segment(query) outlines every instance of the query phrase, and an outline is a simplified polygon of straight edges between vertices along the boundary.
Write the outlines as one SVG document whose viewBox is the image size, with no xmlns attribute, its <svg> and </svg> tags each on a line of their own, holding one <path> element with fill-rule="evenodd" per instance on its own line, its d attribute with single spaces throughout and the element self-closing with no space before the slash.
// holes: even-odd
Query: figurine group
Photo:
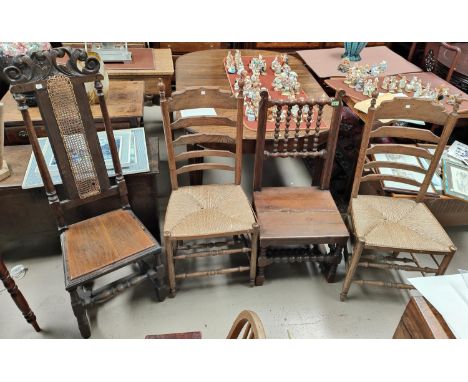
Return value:
<svg viewBox="0 0 468 382">
<path fill-rule="evenodd" d="M 248 71 L 244 66 L 240 51 L 236 50 L 234 56 L 229 50 L 225 60 L 225 67 L 228 73 L 238 75 L 234 84 L 234 92 L 237 97 L 239 90 L 239 81 L 242 77 L 244 83 L 243 90 L 245 105 L 245 114 L 248 121 L 255 121 L 258 116 L 258 111 L 260 99 L 260 92 L 268 88 L 263 87 L 260 79 L 262 75 L 266 75 L 268 69 L 267 64 L 261 55 L 252 58 L 248 66 L 251 72 L 250 76 Z M 283 53 L 280 57 L 276 56 L 271 64 L 271 69 L 274 73 L 275 77 L 271 85 L 272 89 L 279 92 L 290 100 L 295 100 L 297 94 L 301 93 L 301 86 L 298 80 L 298 76 L 296 72 L 292 71 L 288 63 L 288 55 Z M 298 108 L 291 111 L 293 117 L 297 116 Z M 281 118 L 286 118 L 285 115 Z"/>
<path fill-rule="evenodd" d="M 394 93 L 413 92 L 413 97 L 418 98 L 426 98 L 434 100 L 440 102 L 449 95 L 449 88 L 444 86 L 439 86 L 434 89 L 431 88 L 431 85 L 428 81 L 424 87 L 422 83 L 422 80 L 415 76 L 414 75 L 410 81 L 408 81 L 406 76 L 402 75 L 399 79 L 395 76 L 386 77 L 383 79 L 382 88 L 386 90 L 390 93 Z"/>
<path fill-rule="evenodd" d="M 378 64 L 368 65 L 369 64 L 363 65 L 358 65 L 354 64 L 352 67 L 349 58 L 344 57 L 338 67 L 338 70 L 350 76 L 353 75 L 357 76 L 358 75 L 364 76 L 364 75 L 372 77 L 377 77 L 384 73 L 387 69 L 387 65 L 386 61 L 383 61 Z"/>
</svg>

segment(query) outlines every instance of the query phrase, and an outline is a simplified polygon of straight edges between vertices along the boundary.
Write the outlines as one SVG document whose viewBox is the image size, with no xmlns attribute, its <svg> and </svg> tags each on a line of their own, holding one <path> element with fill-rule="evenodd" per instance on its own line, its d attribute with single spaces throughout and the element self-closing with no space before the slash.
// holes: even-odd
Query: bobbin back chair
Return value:
<svg viewBox="0 0 468 382">
<path fill-rule="evenodd" d="M 88 56 L 84 51 L 57 48 L 49 51 L 37 52 L 30 56 L 19 56 L 14 59 L 13 65 L 4 69 L 4 73 L 12 84 L 11 91 L 16 100 L 24 120 L 50 205 L 57 221 L 63 255 L 66 290 L 70 293 L 72 307 L 82 336 L 86 338 L 92 335 L 86 309 L 94 305 L 105 301 L 127 288 L 149 279 L 154 282 L 159 299 L 163 300 L 167 292 L 164 282 L 164 268 L 160 258 L 161 247 L 130 209 L 126 185 L 103 92 L 98 60 Z M 24 92 L 34 92 L 63 183 L 64 197 L 60 200 L 48 169 L 25 101 Z M 87 82 L 93 82 L 97 92 L 115 172 L 115 183 L 110 181 L 84 85 Z M 93 203 L 108 197 L 119 197 L 121 208 L 71 224 L 66 223 L 71 219 L 65 211 Z M 94 279 L 134 263 L 140 269 L 136 272 L 96 290 L 91 290 Z M 147 256 L 154 256 L 155 266 L 149 266 L 142 259 Z M 58 58 L 67 60 L 66 64 L 57 63 Z"/>
<path fill-rule="evenodd" d="M 249 271 L 250 283 L 253 287 L 256 271 L 258 230 L 258 226 L 250 204 L 240 185 L 241 181 L 243 125 L 243 106 L 242 83 L 238 97 L 233 97 L 230 92 L 213 87 L 190 88 L 172 93 L 171 98 L 166 98 L 164 84 L 160 81 L 160 99 L 167 151 L 172 191 L 167 207 L 164 228 L 164 242 L 167 260 L 170 296 L 176 296 L 176 280 L 204 276 Z M 175 261 L 214 256 L 238 254 L 236 253 L 250 254 L 250 265 L 187 273 L 175 273 Z M 220 170 L 234 172 L 234 184 L 215 184 L 180 187 L 178 181 L 178 175 L 203 170 Z M 170 114 L 181 110 L 208 107 L 236 110 L 236 120 L 225 117 L 213 116 L 201 116 L 180 118 L 171 123 Z M 225 135 L 200 133 L 180 135 L 175 141 L 172 134 L 177 130 L 200 125 L 230 126 L 236 128 L 236 140 Z M 234 166 L 222 163 L 202 163 L 177 166 L 180 162 L 191 159 L 206 157 L 225 157 L 234 159 Z M 180 146 L 213 145 L 221 145 L 224 149 L 215 149 L 191 150 L 175 155 L 175 148 Z M 228 241 L 213 242 L 208 246 L 203 243 L 190 243 L 200 239 L 214 239 L 217 238 L 229 238 Z M 231 151 L 235 145 L 235 153 Z"/>
<path fill-rule="evenodd" d="M 255 284 L 262 285 L 265 279 L 264 268 L 274 262 L 319 261 L 328 281 L 333 281 L 345 247 L 349 237 L 348 231 L 329 190 L 330 181 L 341 118 L 343 91 L 339 91 L 333 99 L 294 101 L 269 100 L 268 91 L 262 91 L 260 101 L 254 171 L 253 203 L 260 228 L 258 271 Z M 314 158 L 317 169 L 322 161 L 322 172 L 319 186 L 299 187 L 262 187 L 263 164 L 265 160 L 272 158 Z M 333 106 L 333 113 L 326 146 L 322 148 L 318 147 L 323 108 Z M 265 138 L 268 113 L 272 112 L 275 124 L 273 147 L 272 151 L 265 150 Z M 330 250 L 329 254 L 323 255 L 318 250 L 318 244 L 327 244 Z M 291 110 L 296 104 L 298 108 L 297 116 L 293 116 Z M 283 123 L 280 118 L 283 111 L 287 112 Z M 313 121 L 314 110 L 317 110 L 317 119 Z M 294 247 L 288 250 L 286 246 Z"/>
<path fill-rule="evenodd" d="M 374 93 L 368 113 L 368 120 L 364 128 L 361 146 L 348 210 L 355 240 L 353 252 L 343 285 L 340 297 L 342 301 L 346 299 L 351 283 L 362 285 L 379 286 L 403 289 L 414 289 L 407 283 L 354 279 L 357 267 L 376 269 L 389 269 L 420 272 L 424 275 L 429 272 L 438 275 L 444 274 L 455 252 L 456 248 L 443 228 L 423 202 L 444 149 L 458 118 L 458 101 L 454 104 L 452 112 L 445 111 L 444 107 L 427 100 L 412 98 L 397 98 L 382 103 L 376 108 L 377 94 Z M 359 195 L 360 184 L 364 182 L 380 182 L 391 181 L 407 184 L 419 188 L 414 199 L 371 195 Z M 374 159 L 374 154 L 393 154 L 425 158 L 431 160 L 427 170 L 415 165 L 393 161 L 385 161 Z M 437 125 L 443 126 L 440 136 L 421 128 L 393 126 L 378 120 L 419 120 Z M 437 144 L 436 149 L 433 155 L 424 149 L 413 145 L 380 143 L 370 144 L 371 139 L 383 138 L 402 139 Z M 437 267 L 424 266 L 415 254 L 428 254 Z M 361 256 L 364 249 L 388 252 L 391 255 L 371 254 Z M 422 183 L 403 171 L 424 174 Z M 395 169 L 398 173 L 391 175 L 375 171 L 384 168 Z M 410 256 L 399 256 L 404 252 Z M 371 172 L 363 176 L 363 171 Z"/>
</svg>

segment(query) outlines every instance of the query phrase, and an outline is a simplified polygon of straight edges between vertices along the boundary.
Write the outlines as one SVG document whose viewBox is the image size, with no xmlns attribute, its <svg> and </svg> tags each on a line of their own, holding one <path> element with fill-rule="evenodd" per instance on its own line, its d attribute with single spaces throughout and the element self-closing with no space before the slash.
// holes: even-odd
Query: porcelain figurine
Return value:
<svg viewBox="0 0 468 382">
<path fill-rule="evenodd" d="M 422 89 L 421 94 L 423 96 L 429 96 L 429 95 L 431 91 L 431 86 L 430 82 L 427 82 L 425 87 Z M 436 93 L 439 93 L 440 91 L 440 87 L 435 89 Z"/>
<path fill-rule="evenodd" d="M 282 80 L 280 75 L 277 75 L 273 81 L 272 83 L 272 87 L 273 87 L 275 91 L 280 91 L 282 87 Z"/>
<path fill-rule="evenodd" d="M 286 65 L 289 64 L 289 58 L 287 54 L 288 53 L 285 53 L 280 56 L 280 61 L 282 65 L 282 66 L 286 64 Z"/>
<path fill-rule="evenodd" d="M 407 82 L 404 89 L 406 91 L 404 92 L 409 92 L 413 91 L 413 85 L 412 87 L 411 82 Z"/>
<path fill-rule="evenodd" d="M 415 82 L 414 87 L 413 85 L 414 92 L 413 96 L 417 98 L 421 96 L 422 92 L 422 85 L 420 80 L 416 81 L 418 82 Z"/>
<path fill-rule="evenodd" d="M 388 90 L 390 93 L 394 93 L 397 89 L 397 83 L 396 78 L 395 76 L 391 76 L 390 81 L 388 85 Z"/>
<path fill-rule="evenodd" d="M 388 90 L 388 87 L 390 79 L 387 75 L 386 78 L 385 76 L 383 80 L 382 87 L 383 89 Z"/>
<path fill-rule="evenodd" d="M 379 64 L 380 72 L 383 73 L 387 70 L 388 66 L 386 61 L 384 60 Z"/>
<path fill-rule="evenodd" d="M 282 71 L 287 74 L 289 74 L 291 71 L 291 69 L 289 65 L 288 64 L 284 64 L 282 67 Z"/>
<path fill-rule="evenodd" d="M 246 104 L 246 112 L 247 120 L 251 122 L 255 121 L 256 119 L 256 114 L 254 108 L 254 107 L 251 101 L 247 101 Z"/>
<path fill-rule="evenodd" d="M 374 89 L 370 95 L 371 97 L 373 92 L 374 91 L 379 89 L 379 78 L 375 78 L 373 84 Z"/>
<path fill-rule="evenodd" d="M 348 57 L 344 57 L 341 62 L 338 66 L 338 70 L 343 73 L 347 73 L 350 67 L 350 61 Z"/>
<path fill-rule="evenodd" d="M 359 92 L 362 92 L 364 89 L 364 79 L 361 77 L 357 79 L 355 86 L 355 90 Z"/>
</svg>

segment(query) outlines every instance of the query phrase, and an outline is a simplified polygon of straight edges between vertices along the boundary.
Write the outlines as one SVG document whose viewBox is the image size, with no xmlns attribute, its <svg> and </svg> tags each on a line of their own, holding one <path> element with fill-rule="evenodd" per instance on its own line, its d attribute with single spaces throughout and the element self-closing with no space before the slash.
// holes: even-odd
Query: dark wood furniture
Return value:
<svg viewBox="0 0 468 382">
<path fill-rule="evenodd" d="M 176 279 L 240 272 L 250 272 L 249 280 L 252 286 L 256 275 L 258 227 L 249 202 L 241 186 L 243 113 L 243 94 L 241 89 L 237 98 L 231 95 L 231 92 L 212 87 L 190 88 L 173 93 L 171 98 L 166 98 L 162 82 L 160 97 L 172 191 L 167 207 L 164 228 L 164 242 L 166 254 L 171 297 L 176 295 Z M 249 265 L 187 273 L 175 273 L 175 263 L 188 259 L 213 256 L 224 256 L 234 254 L 250 254 Z M 178 181 L 178 175 L 203 170 L 218 170 L 234 172 L 234 184 L 216 184 L 180 187 Z M 236 119 L 230 119 L 223 116 L 199 116 L 179 118 L 171 124 L 170 114 L 184 109 L 214 107 L 231 110 L 235 113 Z M 236 130 L 236 139 L 219 133 L 204 133 L 185 134 L 173 139 L 174 130 L 196 128 L 200 126 L 223 125 Z M 194 163 L 177 167 L 179 163 L 191 159 L 198 159 L 206 156 L 232 158 L 234 166 L 223 163 Z M 227 238 L 227 242 L 222 241 L 205 245 L 197 243 L 187 244 L 201 239 L 211 239 Z M 222 150 L 202 149 L 207 142 L 226 146 Z M 174 147 L 187 145 L 187 151 L 176 155 Z M 235 146 L 234 152 L 230 151 Z M 199 146 L 194 150 L 195 145 Z"/>
<path fill-rule="evenodd" d="M 65 48 L 57 48 L 49 51 L 33 53 L 29 56 L 18 56 L 12 66 L 5 69 L 4 73 L 12 85 L 11 89 L 23 117 L 50 205 L 55 216 L 60 235 L 64 264 L 65 286 L 70 295 L 72 308 L 77 320 L 81 335 L 85 338 L 91 337 L 91 329 L 86 309 L 94 305 L 104 302 L 128 288 L 149 279 L 154 283 L 159 301 L 165 300 L 166 292 L 164 281 L 164 267 L 160 258 L 161 247 L 135 215 L 129 205 L 128 194 L 101 82 L 103 76 L 99 74 L 99 61 L 80 50 L 69 50 Z M 24 92 L 34 92 L 65 189 L 65 195 L 59 198 L 40 147 L 24 96 Z M 93 82 L 98 96 L 115 173 L 115 185 L 110 182 L 98 138 L 95 124 L 84 86 L 85 82 Z M 120 208 L 69 225 L 65 211 L 113 196 L 120 201 Z M 132 274 L 93 291 L 92 284 L 95 279 L 131 264 L 137 265 L 138 270 Z M 148 256 L 154 257 L 154 266 L 148 265 L 143 259 Z M 58 64 L 57 58 L 68 58 L 66 65 Z M 79 70 L 78 61 L 83 62 L 84 68 Z"/>
<path fill-rule="evenodd" d="M 439 274 L 444 274 L 455 253 L 456 248 L 440 224 L 422 201 L 427 197 L 426 193 L 447 142 L 458 119 L 458 103 L 455 104 L 451 113 L 447 112 L 444 107 L 434 104 L 428 100 L 409 98 L 395 98 L 390 101 L 384 101 L 376 108 L 377 94 L 375 91 L 368 114 L 368 121 L 365 126 L 349 206 L 350 223 L 355 239 L 353 252 L 340 297 L 343 302 L 346 298 L 352 282 L 361 285 L 382 286 L 403 289 L 414 289 L 412 285 L 405 283 L 398 283 L 370 280 L 354 279 L 354 275 L 358 267 L 377 269 L 390 269 Z M 359 195 L 360 184 L 364 182 L 379 182 L 385 180 L 408 184 L 419 188 L 415 200 L 372 195 Z M 395 161 L 377 161 L 371 156 L 376 154 L 400 154 L 426 158 L 431 161 L 428 169 Z M 430 131 L 419 128 L 385 125 L 378 120 L 395 120 L 400 119 L 419 120 L 443 126 L 440 137 Z M 396 143 L 377 143 L 373 141 L 377 138 L 408 139 L 437 144 L 434 155 L 419 147 L 411 147 Z M 400 174 L 394 175 L 378 173 L 378 168 L 391 168 L 424 174 L 424 179 L 422 183 Z M 432 267 L 424 266 L 418 259 L 417 254 L 429 254 L 436 266 Z M 362 255 L 364 248 L 390 253 L 390 255 L 372 254 Z M 399 256 L 401 252 L 408 253 L 410 257 Z"/>
<path fill-rule="evenodd" d="M 141 125 L 143 114 L 143 107 L 145 86 L 143 82 L 139 81 L 110 81 L 108 99 L 106 100 L 111 121 L 114 129 L 120 129 L 138 127 Z M 28 133 L 20 111 L 19 111 L 13 98 L 9 91 L 0 102 L 4 104 L 5 141 L 6 145 L 25 144 L 29 144 Z M 38 137 L 48 136 L 38 106 L 29 108 L 30 116 Z M 98 104 L 92 104 L 91 110 L 96 126 L 100 131 L 104 130 L 104 121 L 102 113 Z"/>
<path fill-rule="evenodd" d="M 248 310 L 244 310 L 239 314 L 235 320 L 229 333 L 228 334 L 227 339 L 265 339 L 266 337 L 264 328 L 262 323 L 260 319 L 256 313 L 252 311 Z"/>
<path fill-rule="evenodd" d="M 393 336 L 393 339 L 455 339 L 454 335 L 441 315 L 424 297 L 421 296 L 411 297 L 411 298 L 407 305 Z"/>
<path fill-rule="evenodd" d="M 226 90 L 231 91 L 228 79 L 224 68 L 223 61 L 227 54 L 227 50 L 223 49 L 208 50 L 190 53 L 180 57 L 177 61 L 175 70 L 177 79 L 176 86 L 177 90 L 182 90 L 189 87 L 198 86 L 214 86 Z M 298 74 L 298 79 L 301 84 L 302 88 L 307 94 L 309 98 L 319 99 L 325 94 L 324 90 L 310 73 L 302 62 L 297 57 L 289 57 L 289 63 L 292 69 Z M 233 139 L 236 137 L 236 127 L 209 125 L 200 126 L 188 127 L 188 131 L 195 133 L 218 134 L 224 134 Z M 254 154 L 255 146 L 257 132 L 244 127 L 243 136 L 243 152 Z M 323 132 L 319 138 L 319 146 L 327 141 L 327 132 L 331 122 L 332 108 L 326 105 L 323 112 L 322 120 L 327 127 L 322 128 Z M 263 50 L 257 50 L 241 49 L 242 56 L 255 56 L 261 54 L 265 57 L 273 57 L 279 54 L 278 52 Z M 235 111 L 216 109 L 217 115 L 225 117 L 232 118 L 236 115 Z M 271 148 L 273 143 L 274 133 L 270 131 L 266 133 L 266 144 L 267 148 Z"/>
<path fill-rule="evenodd" d="M 441 74 L 441 69 L 440 64 L 439 57 L 444 56 L 449 59 L 448 67 L 448 71 L 444 73 L 443 78 L 449 83 L 451 79 L 459 59 L 461 55 L 461 50 L 459 47 L 449 44 L 445 42 L 442 42 L 436 45 L 435 49 L 428 44 L 426 46 L 424 56 L 424 69 L 429 72 L 436 72 L 437 74 Z"/>
<path fill-rule="evenodd" d="M 159 94 L 158 84 L 160 77 L 163 81 L 170 96 L 171 92 L 171 83 L 174 73 L 174 68 L 171 49 L 147 49 L 152 52 L 153 58 L 154 68 L 150 69 L 132 69 L 125 67 L 125 64 L 122 64 L 117 67 L 107 68 L 106 70 L 110 80 L 113 81 L 143 81 L 145 85 L 145 100 L 150 106 Z"/>
<path fill-rule="evenodd" d="M 31 324 L 37 332 L 40 332 L 41 330 L 37 322 L 35 315 L 29 306 L 26 300 L 13 279 L 10 274 L 4 262 L 1 253 L 0 255 L 0 279 L 15 303 L 18 307 L 22 313 L 27 322 Z"/>
<path fill-rule="evenodd" d="M 321 263 L 329 282 L 334 280 L 336 270 L 349 237 L 348 232 L 329 190 L 330 180 L 341 118 L 343 92 L 338 92 L 335 99 L 309 100 L 297 102 L 270 100 L 267 91 L 262 91 L 260 104 L 254 169 L 253 202 L 260 228 L 258 271 L 255 285 L 262 285 L 265 279 L 264 268 L 274 262 L 317 261 Z M 316 166 L 322 169 L 319 186 L 307 187 L 272 187 L 262 188 L 263 161 L 270 158 L 289 158 L 287 157 L 323 160 L 323 166 Z M 322 113 L 326 105 L 333 106 L 333 113 L 326 146 L 322 148 L 318 146 Z M 275 122 L 273 150 L 265 149 L 265 137 L 268 114 L 270 109 Z M 327 244 L 331 251 L 323 256 L 318 249 L 318 244 Z M 287 111 L 284 125 L 281 121 L 282 111 Z M 293 116 L 291 111 L 293 107 L 298 107 L 297 115 Z M 312 122 L 313 112 L 317 110 L 316 120 Z M 306 117 L 304 127 L 303 115 Z M 302 143 L 298 142 L 301 135 Z M 301 131 L 301 126 L 306 128 Z"/>
</svg>

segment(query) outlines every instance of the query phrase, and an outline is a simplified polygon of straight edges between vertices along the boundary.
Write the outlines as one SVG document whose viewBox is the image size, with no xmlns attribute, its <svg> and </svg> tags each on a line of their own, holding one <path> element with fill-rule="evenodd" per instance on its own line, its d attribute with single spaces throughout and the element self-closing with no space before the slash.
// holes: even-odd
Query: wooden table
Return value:
<svg viewBox="0 0 468 382">
<path fill-rule="evenodd" d="M 228 51 L 223 49 L 213 49 L 191 53 L 181 56 L 176 62 L 176 89 L 179 90 L 192 86 L 216 86 L 226 90 L 230 90 L 229 82 L 223 64 L 223 60 L 226 56 Z M 303 89 L 310 98 L 319 98 L 325 93 L 323 89 L 299 59 L 289 56 L 290 64 L 293 71 L 297 72 L 299 81 Z M 198 126 L 188 130 L 194 132 L 224 134 L 229 136 L 235 139 L 235 128 L 223 126 Z M 243 145 L 243 151 L 247 153 L 255 153 L 256 131 L 244 128 Z M 257 56 L 261 54 L 265 57 L 280 55 L 276 52 L 261 50 L 241 50 L 242 56 Z M 328 126 L 330 125 L 332 111 L 330 107 L 326 106 L 324 110 L 322 120 Z M 217 110 L 217 114 L 235 119 L 235 111 Z M 325 134 L 320 134 L 319 144 L 324 143 L 326 139 L 328 128 L 325 128 L 321 131 Z M 266 136 L 267 144 L 272 144 L 274 132 L 267 132 Z"/>
<path fill-rule="evenodd" d="M 12 175 L 0 182 L 0 209 L 2 216 L 0 220 L 0 251 L 5 254 L 30 251 L 40 253 L 54 253 L 55 250 L 59 250 L 59 236 L 55 219 L 47 200 L 44 188 L 22 189 L 21 187 L 31 155 L 32 149 L 30 145 L 15 145 L 13 146 L 6 146 L 4 154 L 10 168 Z M 159 240 L 159 219 L 157 201 L 157 187 L 156 178 L 159 171 L 159 158 L 158 139 L 154 137 L 147 137 L 147 143 L 150 171 L 145 173 L 125 175 L 130 204 L 134 212 L 153 235 Z M 69 222 L 108 211 L 120 206 L 118 198 L 109 198 L 87 205 L 79 210 L 70 211 Z M 63 187 L 58 184 L 57 189 L 59 195 L 63 195 Z"/>
<path fill-rule="evenodd" d="M 142 121 L 143 115 L 144 83 L 140 81 L 110 81 L 108 98 L 106 102 L 114 129 L 119 129 L 139 127 Z M 6 92 L 0 103 L 4 103 L 5 145 L 29 144 L 29 139 L 24 124 L 23 119 L 10 92 Z M 31 107 L 29 111 L 38 136 L 42 137 L 47 135 L 42 120 L 38 107 Z M 104 126 L 99 104 L 93 104 L 91 108 L 98 130 L 104 130 Z"/>
<path fill-rule="evenodd" d="M 334 48 L 330 49 L 302 50 L 297 52 L 306 64 L 319 78 L 323 79 L 333 77 L 341 77 L 346 75 L 337 69 L 342 60 L 341 56 L 344 52 L 344 48 Z M 367 47 L 362 50 L 361 54 L 362 60 L 357 62 L 351 62 L 351 66 L 355 63 L 361 65 L 370 64 L 368 65 L 377 64 L 384 60 L 386 61 L 388 66 L 385 75 L 395 75 L 401 73 L 410 73 L 423 71 L 419 67 L 411 63 L 385 46 L 378 46 L 376 47 Z"/>
<path fill-rule="evenodd" d="M 171 49 L 152 49 L 154 64 L 154 69 L 129 69 L 125 68 L 125 64 L 121 64 L 121 68 L 106 69 L 109 76 L 110 80 L 129 81 L 143 81 L 145 85 L 145 100 L 153 102 L 154 98 L 159 95 L 159 87 L 158 89 L 159 78 L 163 79 L 166 89 L 166 94 L 171 95 L 171 83 L 174 73 L 174 69 Z"/>
<path fill-rule="evenodd" d="M 445 321 L 438 311 L 422 296 L 415 296 L 417 297 L 412 297 L 408 303 L 394 334 L 393 339 L 454 339 L 455 337 Z"/>
</svg>

